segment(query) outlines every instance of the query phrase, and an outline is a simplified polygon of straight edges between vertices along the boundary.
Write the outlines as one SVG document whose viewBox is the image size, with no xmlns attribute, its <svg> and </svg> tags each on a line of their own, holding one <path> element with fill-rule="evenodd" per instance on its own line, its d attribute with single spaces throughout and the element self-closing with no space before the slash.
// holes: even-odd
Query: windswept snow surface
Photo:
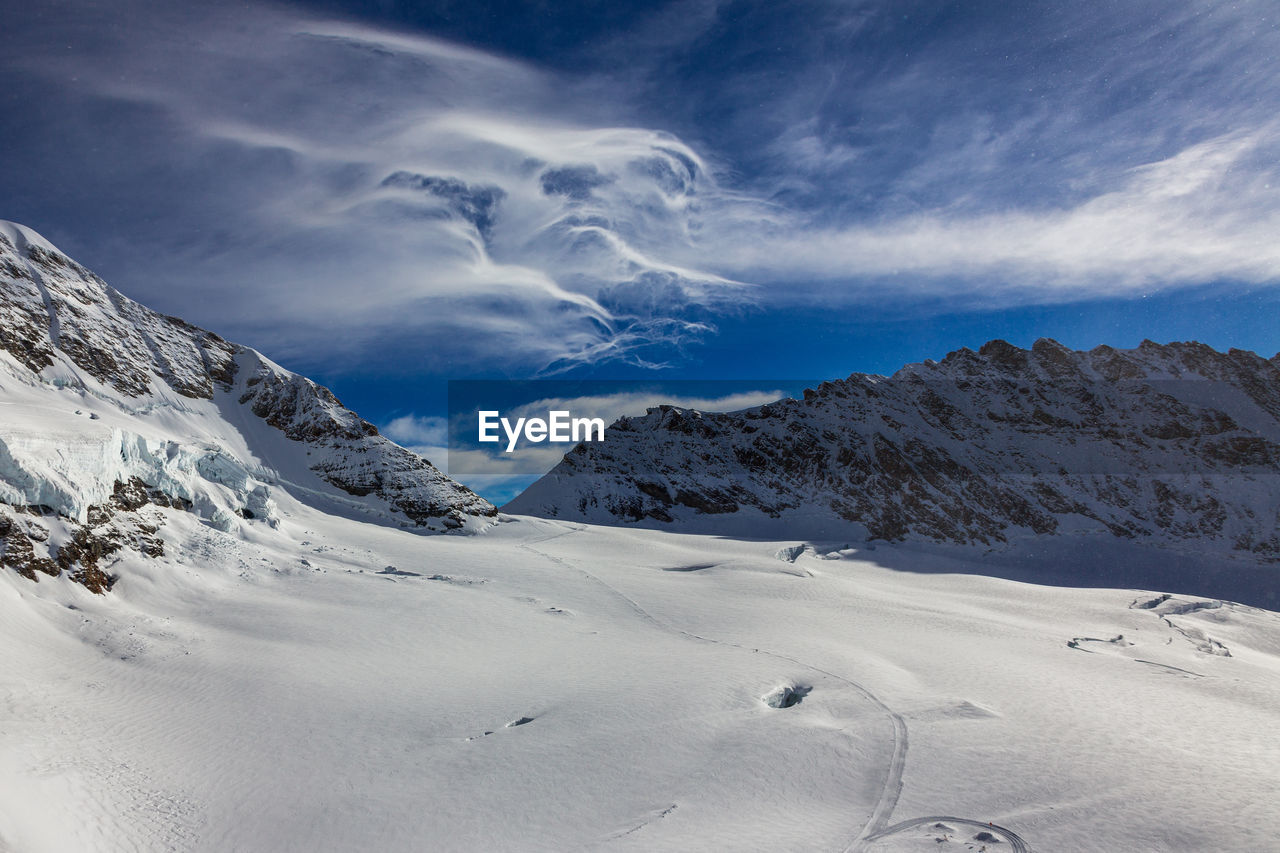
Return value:
<svg viewBox="0 0 1280 853">
<path fill-rule="evenodd" d="M 1280 614 L 1224 602 L 1133 590 L 1060 588 L 964 574 L 976 568 L 903 546 L 829 552 L 794 541 L 749 541 L 518 518 L 471 537 L 429 537 L 322 513 L 281 491 L 276 526 L 254 521 L 219 531 L 195 514 L 162 507 L 166 556 L 151 559 L 123 552 L 113 593 L 97 597 L 69 580 L 0 574 L 0 848 L 14 851 L 685 850 L 946 851 L 1254 851 L 1274 849 L 1280 792 Z"/>
</svg>

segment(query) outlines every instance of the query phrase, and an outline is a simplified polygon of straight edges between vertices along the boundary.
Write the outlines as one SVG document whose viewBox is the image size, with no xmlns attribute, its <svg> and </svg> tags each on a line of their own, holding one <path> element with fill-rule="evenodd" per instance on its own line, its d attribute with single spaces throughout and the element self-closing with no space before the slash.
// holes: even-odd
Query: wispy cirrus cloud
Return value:
<svg viewBox="0 0 1280 853">
<path fill-rule="evenodd" d="M 1170 158 L 1128 169 L 1112 188 L 1067 206 L 974 213 L 965 211 L 926 211 L 871 223 L 832 227 L 772 227 L 737 251 L 728 273 L 751 274 L 759 280 L 797 277 L 808 281 L 815 298 L 832 298 L 829 282 L 844 282 L 843 298 L 853 301 L 901 290 L 926 295 L 966 295 L 970 300 L 1012 303 L 1114 296 L 1226 280 L 1258 285 L 1280 282 L 1280 207 L 1280 136 L 1274 124 L 1242 132 L 1231 133 L 1185 148 Z"/>
<path fill-rule="evenodd" d="M 414 351 L 426 369 L 485 367 L 499 361 L 519 370 L 552 371 L 608 359 L 647 363 L 640 353 L 702 336 L 716 310 L 750 301 L 750 286 L 708 270 L 690 251 L 675 259 L 674 246 L 695 244 L 702 217 L 720 191 L 700 154 L 669 133 L 640 127 L 583 125 L 566 81 L 523 63 L 431 38 L 310 16 L 284 7 L 260 6 L 223 16 L 216 8 L 183 16 L 166 9 L 133 42 L 99 38 L 92 13 L 76 33 L 82 48 L 69 59 L 89 98 L 136 107 L 167 127 L 171 137 L 142 151 L 117 151 L 122 169 L 134 173 L 195 168 L 219 174 L 186 214 L 188 231 L 162 226 L 170 243 L 121 284 L 134 295 L 174 311 L 176 302 L 196 303 L 201 321 L 260 340 L 269 333 L 276 353 L 325 350 L 329 359 L 362 358 L 390 342 Z M 15 52 L 16 63 L 45 80 L 67 69 L 35 38 Z M 178 299 L 166 282 L 181 276 L 186 291 Z M 152 6 L 134 2 L 129 13 L 141 20 Z M 199 47 L 186 36 L 193 28 L 202 32 Z"/>
<path fill-rule="evenodd" d="M 1006 306 L 1133 294 L 1217 282 L 1274 285 L 1280 276 L 1274 233 L 1280 222 L 1280 82 L 1268 71 L 1280 37 L 1263 25 L 1276 13 L 1263 3 L 1086 4 L 1078 9 L 970 10 L 957 22 L 931 2 L 735 4 L 690 0 L 629 17 L 632 28 L 578 49 L 576 64 L 506 56 L 424 34 L 325 17 L 285 4 L 187 7 L 133 0 L 111 7 L 61 0 L 50 16 L 18 16 L 1 36 L 17 112 L 39 119 L 9 122 L 7 159 L 60 177 L 58 193 L 41 194 L 45 180 L 8 179 L 52 211 L 80 207 L 113 282 L 145 301 L 326 372 L 388 367 L 455 376 L 485 370 L 552 373 L 612 360 L 652 367 L 690 341 L 708 338 L 726 313 L 791 305 L 909 304 Z"/>
</svg>

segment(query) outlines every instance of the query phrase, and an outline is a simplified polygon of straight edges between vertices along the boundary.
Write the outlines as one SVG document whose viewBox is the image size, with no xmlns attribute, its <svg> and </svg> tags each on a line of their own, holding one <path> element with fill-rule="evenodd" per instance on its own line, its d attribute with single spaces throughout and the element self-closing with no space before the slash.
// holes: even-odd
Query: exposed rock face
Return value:
<svg viewBox="0 0 1280 853">
<path fill-rule="evenodd" d="M 786 400 L 726 415 L 662 406 L 612 424 L 603 443 L 577 446 L 556 468 L 504 508 L 513 512 L 582 520 L 742 532 L 744 519 L 780 531 L 791 525 L 837 537 L 861 535 L 884 540 L 915 539 L 993 545 L 1023 534 L 1050 535 L 1091 530 L 1161 543 L 1213 541 L 1267 560 L 1280 560 L 1280 366 L 1247 351 L 1221 353 L 1198 343 L 1146 343 L 1128 352 L 1105 347 L 1078 353 L 1044 338 L 1027 351 L 1001 341 L 951 353 L 943 361 L 907 366 L 889 378 L 859 374 L 806 391 L 803 400 Z"/>
<path fill-rule="evenodd" d="M 117 482 L 114 494 L 106 504 L 90 507 L 86 523 L 55 515 L 48 507 L 10 507 L 0 504 L 0 564 L 16 571 L 31 580 L 37 580 L 39 574 L 56 577 L 64 573 L 94 593 L 108 592 L 117 579 L 104 569 L 103 562 L 126 546 L 151 558 L 165 555 L 163 541 L 156 535 L 163 521 L 159 513 L 142 511 L 156 505 L 188 510 L 190 506 L 148 487 L 139 479 L 125 482 Z M 50 526 L 60 528 L 57 545 L 51 538 Z"/>
<path fill-rule="evenodd" d="M 148 394 L 154 377 L 162 380 L 181 395 L 194 398 L 212 398 L 215 382 L 230 383 L 234 376 L 234 358 L 238 349 L 215 335 L 140 306 L 106 285 L 100 278 L 46 244 L 35 242 L 26 230 L 12 227 L 0 231 L 0 283 L 5 293 L 5 313 L 0 318 L 0 345 L 20 362 L 36 372 L 53 364 L 54 349 L 62 350 L 82 371 L 131 398 Z"/>
<path fill-rule="evenodd" d="M 128 299 L 30 230 L 10 223 L 0 223 L 0 390 L 5 387 L 4 377 L 49 396 L 49 409 L 66 408 L 69 420 L 78 400 L 93 400 L 130 419 L 163 410 L 216 423 L 212 435 L 236 435 L 247 444 L 249 456 L 227 466 L 227 451 L 201 438 L 181 447 L 170 446 L 149 461 L 148 471 L 164 473 L 179 456 L 216 480 L 234 475 L 239 496 L 227 512 L 246 518 L 272 504 L 265 485 L 249 483 L 246 472 L 280 468 L 273 482 L 287 483 L 291 472 L 308 471 L 348 496 L 374 501 L 402 525 L 436 530 L 465 527 L 468 519 L 496 516 L 496 508 L 422 459 L 379 435 L 375 427 L 344 407 L 328 389 L 281 368 L 256 352 L 175 318 L 164 316 Z M 84 499 L 69 519 L 88 532 L 45 558 L 13 521 L 5 521 L 6 562 L 26 574 L 78 572 L 92 589 L 107 589 L 109 578 L 95 574 L 98 559 L 120 545 L 92 538 L 100 524 L 86 523 Z M 11 431 L 0 423 L 0 496 L 29 494 L 40 474 L 14 457 L 14 447 L 38 445 L 41 430 L 16 423 Z M 261 440 L 255 422 L 288 438 L 286 450 L 274 449 L 271 461 L 251 458 Z M 85 428 L 68 425 L 84 452 L 84 446 L 108 448 L 119 445 L 121 432 L 85 438 Z M 67 481 L 79 482 L 73 461 L 64 463 L 66 477 L 44 490 L 67 494 Z M 146 425 L 126 424 L 132 446 L 146 446 Z M 171 489 L 164 502 L 189 501 L 193 495 Z M 98 486 L 95 501 L 112 489 L 109 483 Z M 101 459 L 91 458 L 95 470 L 108 470 Z M 155 492 L 158 480 L 140 485 Z"/>
<path fill-rule="evenodd" d="M 427 461 L 380 436 L 375 426 L 344 407 L 328 389 L 296 374 L 285 373 L 272 365 L 262 364 L 252 376 L 246 376 L 239 402 L 291 439 L 313 448 L 310 468 L 328 482 L 354 496 L 379 496 L 416 523 L 441 518 L 446 526 L 461 526 L 466 516 L 496 516 L 496 508 L 460 484 L 444 476 Z"/>
<path fill-rule="evenodd" d="M 47 542 L 49 531 L 38 523 L 19 518 L 12 509 L 0 504 L 0 565 L 10 568 L 32 580 L 37 580 L 37 572 L 56 577 L 62 570 L 52 558 L 35 554 L 35 543 Z"/>
</svg>

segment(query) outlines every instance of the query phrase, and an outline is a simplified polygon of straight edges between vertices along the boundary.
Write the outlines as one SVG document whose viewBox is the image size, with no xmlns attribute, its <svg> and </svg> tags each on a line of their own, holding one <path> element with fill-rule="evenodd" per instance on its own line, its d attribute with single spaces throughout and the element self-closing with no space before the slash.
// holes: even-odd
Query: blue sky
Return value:
<svg viewBox="0 0 1280 853">
<path fill-rule="evenodd" d="M 378 424 L 443 415 L 445 380 L 487 377 L 749 379 L 882 372 L 998 336 L 1024 346 L 1045 335 L 1077 348 L 1189 339 L 1272 354 L 1279 350 L 1280 214 L 1280 13 L 1273 2 L 902 2 L 172 3 L 57 0 L 36 5 L 0 0 L 0 216 L 32 226 L 133 298 L 253 346 L 334 388 L 344 401 Z"/>
</svg>

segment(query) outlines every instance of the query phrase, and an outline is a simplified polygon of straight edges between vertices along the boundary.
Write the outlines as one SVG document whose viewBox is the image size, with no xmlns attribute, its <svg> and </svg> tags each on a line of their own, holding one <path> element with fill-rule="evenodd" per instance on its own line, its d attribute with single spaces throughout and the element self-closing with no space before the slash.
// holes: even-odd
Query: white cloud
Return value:
<svg viewBox="0 0 1280 853">
<path fill-rule="evenodd" d="M 979 213 L 927 212 L 874 223 L 832 228 L 775 227 L 729 252 L 731 274 L 848 283 L 845 298 L 861 299 L 880 292 L 998 296 L 1012 302 L 1122 295 L 1138 291 L 1230 280 L 1266 285 L 1280 280 L 1280 176 L 1276 156 L 1280 140 L 1274 125 L 1221 136 L 1186 148 L 1172 157 L 1129 170 L 1116 187 L 1068 207 Z M 828 289 L 824 293 L 838 300 L 842 294 Z"/>
<path fill-rule="evenodd" d="M 759 389 L 714 396 L 692 396 L 651 391 L 638 391 L 574 397 L 556 397 L 539 399 L 512 410 L 508 417 L 522 417 L 541 416 L 553 409 L 571 411 L 575 417 L 601 417 L 608 424 L 620 417 L 644 415 L 649 408 L 667 405 L 707 412 L 732 412 L 776 401 L 788 395 L 781 389 Z"/>
<path fill-rule="evenodd" d="M 829 44 L 789 77 L 805 96 L 762 92 L 757 68 L 719 80 L 717 95 L 751 102 L 732 121 L 780 128 L 763 152 L 778 168 L 744 176 L 716 152 L 627 119 L 642 71 L 582 80 L 446 41 L 310 16 L 284 7 L 188 8 L 126 0 L 128 28 L 108 25 L 122 13 L 72 0 L 54 17 L 19 22 L 33 31 L 7 49 L 6 61 L 48 80 L 65 80 L 164 131 L 95 155 L 135 191 L 131 210 L 158 201 L 187 218 L 170 226 L 169 245 L 118 246 L 132 274 L 112 281 L 137 298 L 332 373 L 390 352 L 423 371 L 459 375 L 496 364 L 521 375 L 616 359 L 651 365 L 657 351 L 714 333 L 715 317 L 745 305 L 841 304 L 928 299 L 1008 305 L 1118 295 L 1226 280 L 1264 286 L 1280 281 L 1279 143 L 1268 63 L 1229 64 L 1253 8 L 1199 16 L 1182 7 L 1163 24 L 1091 13 L 1101 48 L 1082 51 L 1076 87 L 1036 79 L 1022 66 L 994 81 L 1001 93 L 1026 84 L 1058 85 L 1056 100 L 994 103 L 974 85 L 989 70 L 951 41 L 910 62 L 897 60 L 842 78 L 847 57 Z M 636 68 L 652 73 L 669 50 L 692 50 L 721 26 L 719 3 L 696 0 L 640 27 Z M 830 4 L 819 21 L 826 36 L 876 35 L 874 4 Z M 1092 125 L 1083 117 L 1102 100 L 1168 76 L 1174 84 L 1113 110 L 1116 121 Z M 1166 22 L 1186 62 L 1152 49 L 1124 52 Z M 894 125 L 918 120 L 929 131 L 897 162 Z M 1066 13 L 1035 22 L 1041 41 L 1079 23 Z M 1054 170 L 1031 163 L 1046 145 L 1058 161 Z M 201 175 L 198 194 L 177 204 L 191 175 Z M 1194 92 L 1229 94 L 1220 110 Z M 1089 38 L 1069 29 L 1067 43 L 1078 48 Z M 1259 72 L 1223 78 L 1225 67 Z M 947 88 L 954 72 L 968 87 Z"/>
<path fill-rule="evenodd" d="M 419 416 L 411 414 L 395 418 L 380 428 L 383 435 L 404 446 L 431 446 L 440 447 L 447 444 L 448 436 L 448 422 L 446 418 L 435 416 Z"/>
<path fill-rule="evenodd" d="M 693 149 L 668 133 L 639 127 L 584 125 L 577 117 L 568 81 L 524 64 L 443 41 L 264 7 L 248 7 L 225 19 L 212 9 L 182 17 L 161 9 L 147 33 L 117 41 L 80 33 L 93 46 L 57 60 L 37 50 L 15 60 L 43 73 L 65 74 L 68 62 L 96 95 L 163 115 L 180 129 L 178 144 L 126 155 L 163 164 L 187 158 L 223 178 L 191 210 L 217 219 L 178 236 L 185 246 L 148 255 L 143 280 L 118 283 L 143 302 L 171 294 L 174 279 L 184 282 L 184 300 L 200 306 L 199 321 L 256 342 L 268 334 L 274 355 L 323 352 L 330 362 L 363 358 L 390 341 L 419 355 L 426 370 L 500 362 L 524 370 L 556 370 L 587 360 L 637 360 L 637 349 L 679 343 L 707 333 L 706 312 L 748 299 L 751 288 L 709 270 L 692 251 L 704 211 L 721 194 L 706 164 Z M 199 29 L 202 43 L 192 50 L 188 30 Z"/>
</svg>

